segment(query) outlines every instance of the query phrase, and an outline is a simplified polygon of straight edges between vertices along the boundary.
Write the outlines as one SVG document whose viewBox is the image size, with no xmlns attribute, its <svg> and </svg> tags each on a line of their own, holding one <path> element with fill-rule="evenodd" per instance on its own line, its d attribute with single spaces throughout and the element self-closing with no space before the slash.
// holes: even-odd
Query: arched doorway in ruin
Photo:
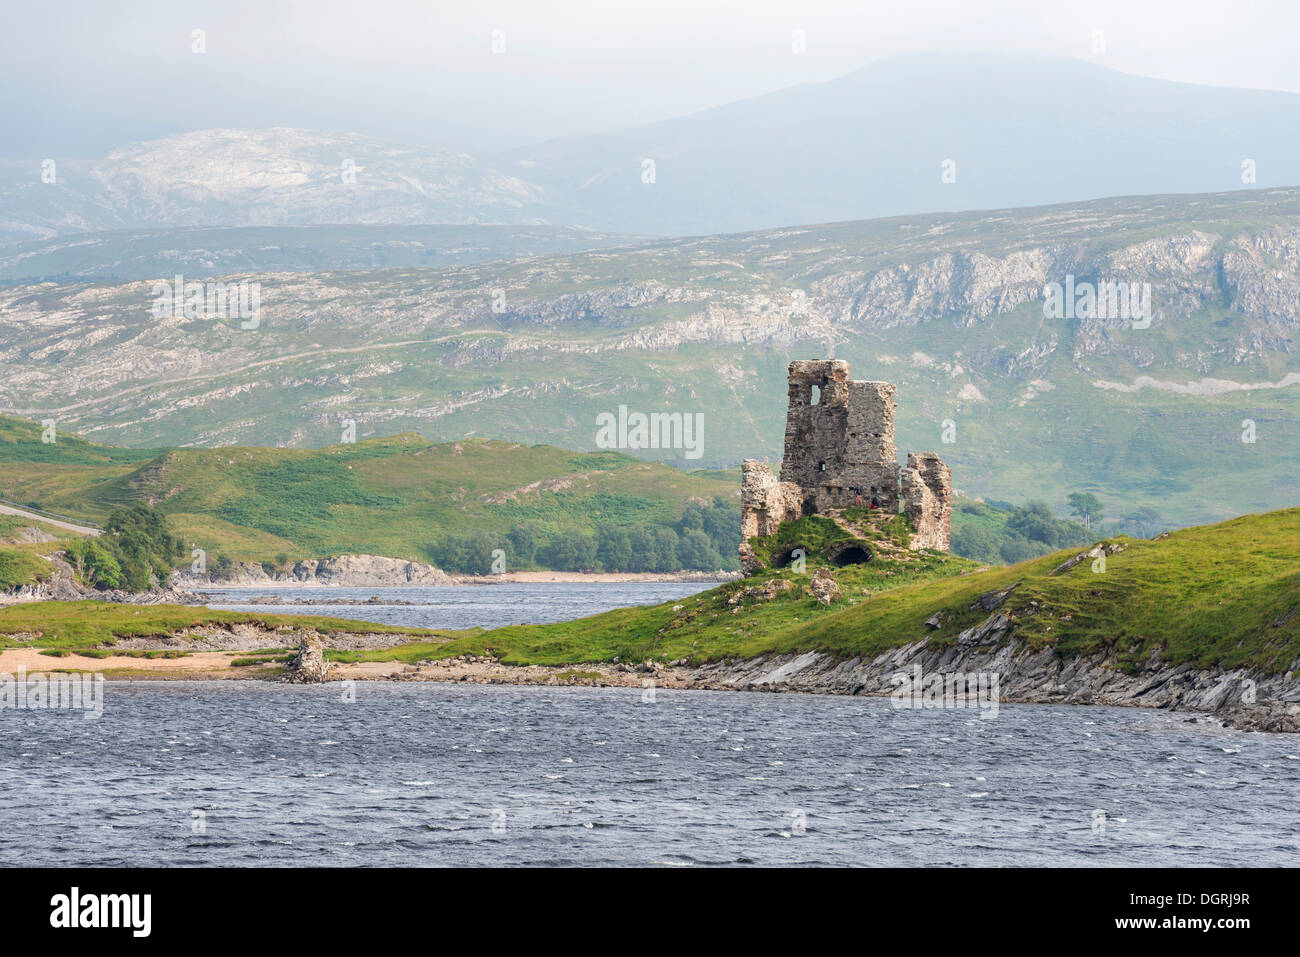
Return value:
<svg viewBox="0 0 1300 957">
<path fill-rule="evenodd" d="M 838 567 L 853 565 L 864 564 L 871 561 L 873 557 L 872 553 L 865 545 L 858 543 L 848 543 L 838 547 L 831 552 L 830 557 L 832 563 Z"/>
<path fill-rule="evenodd" d="M 783 568 L 787 567 L 797 558 L 802 557 L 806 558 L 807 554 L 807 548 L 801 544 L 795 543 L 784 547 L 773 554 L 772 561 L 773 568 Z"/>
</svg>

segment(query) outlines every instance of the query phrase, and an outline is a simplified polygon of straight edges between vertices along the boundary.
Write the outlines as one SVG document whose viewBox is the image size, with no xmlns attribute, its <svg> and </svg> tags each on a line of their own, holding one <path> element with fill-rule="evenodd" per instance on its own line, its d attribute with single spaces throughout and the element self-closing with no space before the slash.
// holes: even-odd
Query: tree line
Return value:
<svg viewBox="0 0 1300 957">
<path fill-rule="evenodd" d="M 661 572 L 730 570 L 738 567 L 737 550 L 740 543 L 740 513 L 738 504 L 717 496 L 712 503 L 689 502 L 677 523 L 656 525 L 597 524 L 594 529 L 575 527 L 548 530 L 535 522 L 520 523 L 501 536 L 482 531 L 449 535 L 429 544 L 428 555 L 433 564 L 448 571 L 470 574 L 487 574 L 495 571 L 539 568 L 564 571 Z"/>
<path fill-rule="evenodd" d="M 976 560 L 1012 564 L 1072 546 L 1090 544 L 1099 539 L 1123 533 L 1146 538 L 1164 529 L 1167 523 L 1150 507 L 1137 508 L 1123 513 L 1108 524 L 1103 521 L 1107 516 L 1102 502 L 1093 493 L 1071 493 L 1066 505 L 1077 521 L 1059 518 L 1046 502 L 1032 501 L 1019 506 L 991 500 L 983 503 L 964 503 L 958 507 L 964 517 L 974 518 L 953 531 L 951 545 L 953 553 Z"/>
<path fill-rule="evenodd" d="M 98 589 L 119 589 L 140 592 L 165 582 L 178 561 L 186 555 L 185 543 L 172 533 L 162 512 L 147 505 L 137 505 L 130 508 L 117 510 L 110 514 L 101 535 L 70 542 L 64 553 L 83 581 Z"/>
</svg>

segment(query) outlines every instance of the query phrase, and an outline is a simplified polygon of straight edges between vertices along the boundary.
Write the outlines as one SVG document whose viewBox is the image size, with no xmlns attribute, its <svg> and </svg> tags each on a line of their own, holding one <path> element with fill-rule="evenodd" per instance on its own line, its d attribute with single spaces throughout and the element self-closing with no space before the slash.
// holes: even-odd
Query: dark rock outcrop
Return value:
<svg viewBox="0 0 1300 957">
<path fill-rule="evenodd" d="M 320 683 L 327 679 L 329 665 L 324 659 L 324 645 L 320 635 L 312 630 L 301 634 L 297 656 L 289 663 L 283 680 L 292 683 Z"/>
</svg>

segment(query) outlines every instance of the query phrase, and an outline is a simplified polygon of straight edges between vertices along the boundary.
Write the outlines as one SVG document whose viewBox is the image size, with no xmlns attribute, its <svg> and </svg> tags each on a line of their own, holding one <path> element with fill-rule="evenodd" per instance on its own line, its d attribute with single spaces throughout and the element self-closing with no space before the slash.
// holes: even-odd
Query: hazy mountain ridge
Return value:
<svg viewBox="0 0 1300 957">
<path fill-rule="evenodd" d="M 785 224 L 1053 203 L 1132 194 L 1215 191 L 1243 186 L 1243 164 L 1249 159 L 1256 184 L 1270 186 L 1300 185 L 1300 94 L 1199 86 L 1124 74 L 1091 62 L 1017 56 L 938 53 L 890 56 L 827 83 L 805 84 L 688 116 L 627 130 L 566 137 L 498 156 L 501 167 L 539 183 L 586 213 L 585 223 L 594 227 L 676 235 L 765 228 Z M 641 178 L 646 159 L 655 161 L 653 186 Z"/>
<path fill-rule="evenodd" d="M 0 188 L 6 215 L 0 219 L 0 239 L 43 239 L 70 232 L 149 227 L 272 226 L 316 224 L 538 224 L 564 220 L 549 203 L 544 188 L 497 169 L 478 158 L 456 151 L 394 145 L 356 134 L 277 128 L 204 130 L 126 145 L 97 161 L 57 163 L 55 183 L 41 182 L 39 166 L 11 166 Z"/>
<path fill-rule="evenodd" d="M 58 161 L 56 183 L 41 182 L 39 162 L 7 163 L 0 177 L 0 241 L 41 239 L 72 232 L 169 227 L 328 224 L 559 224 L 619 233 L 681 236 L 938 211 L 1026 206 L 1111 196 L 1300 185 L 1300 94 L 1182 84 L 1119 73 L 1094 63 L 1019 56 L 916 54 L 887 58 L 827 83 L 806 84 L 642 127 L 565 137 L 489 156 L 388 143 L 358 134 L 284 128 L 202 130 L 124 146 L 95 161 Z M 355 169 L 355 182 L 345 182 L 346 163 Z"/>
</svg>

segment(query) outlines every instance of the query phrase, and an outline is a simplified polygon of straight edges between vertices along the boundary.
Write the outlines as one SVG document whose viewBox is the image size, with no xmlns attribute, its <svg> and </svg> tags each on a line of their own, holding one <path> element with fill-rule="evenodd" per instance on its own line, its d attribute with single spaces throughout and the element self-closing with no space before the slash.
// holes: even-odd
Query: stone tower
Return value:
<svg viewBox="0 0 1300 957">
<path fill-rule="evenodd" d="M 763 463 L 747 458 L 742 464 L 742 559 L 749 553 L 748 538 L 772 534 L 782 522 L 835 509 L 869 505 L 874 498 L 880 510 L 896 513 L 902 508 L 914 527 L 911 548 L 950 551 L 951 472 L 936 453 L 908 453 L 907 467 L 900 472 L 893 432 L 895 386 L 889 382 L 851 381 L 849 364 L 842 359 L 792 361 L 788 371 L 788 408 L 783 458 L 779 480 Z"/>
<path fill-rule="evenodd" d="M 898 511 L 898 462 L 893 436 L 894 384 L 849 380 L 850 365 L 844 360 L 795 361 L 789 366 L 788 409 L 781 480 L 793 482 L 805 490 L 804 512 L 815 513 L 830 508 L 853 506 L 859 494 L 866 503 L 874 496 L 881 508 Z"/>
</svg>

